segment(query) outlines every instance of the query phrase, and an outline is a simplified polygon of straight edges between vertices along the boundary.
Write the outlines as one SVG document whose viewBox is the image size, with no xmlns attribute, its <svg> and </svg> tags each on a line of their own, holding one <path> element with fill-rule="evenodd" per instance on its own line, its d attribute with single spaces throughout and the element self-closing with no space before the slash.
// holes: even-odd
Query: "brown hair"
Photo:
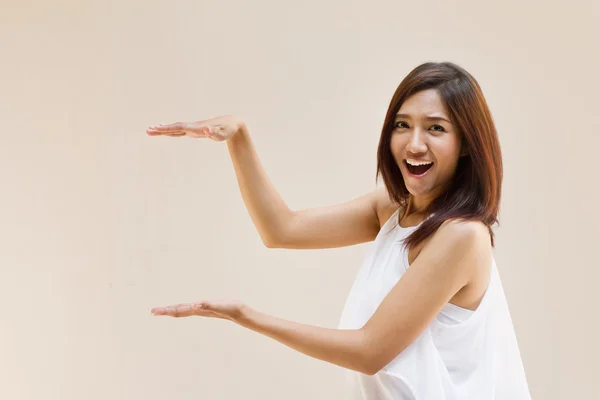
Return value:
<svg viewBox="0 0 600 400">
<path fill-rule="evenodd" d="M 436 231 L 444 221 L 454 219 L 482 221 L 489 229 L 492 245 L 494 245 L 494 234 L 491 227 L 498 222 L 497 217 L 501 195 L 502 169 L 501 151 L 496 130 L 489 108 L 478 83 L 468 72 L 454 63 L 448 62 L 437 63 L 427 62 L 413 69 L 402 81 L 392 97 L 385 119 L 378 148 L 376 180 L 381 175 L 391 199 L 403 207 L 407 205 L 409 194 L 399 168 L 391 152 L 390 145 L 396 115 L 405 100 L 417 92 L 429 89 L 437 90 L 449 114 L 451 121 L 462 136 L 463 145 L 468 151 L 467 155 L 460 157 L 453 180 L 447 191 L 432 201 L 425 212 L 431 215 L 420 226 L 405 239 L 404 244 L 409 248 L 416 246 Z"/>
</svg>

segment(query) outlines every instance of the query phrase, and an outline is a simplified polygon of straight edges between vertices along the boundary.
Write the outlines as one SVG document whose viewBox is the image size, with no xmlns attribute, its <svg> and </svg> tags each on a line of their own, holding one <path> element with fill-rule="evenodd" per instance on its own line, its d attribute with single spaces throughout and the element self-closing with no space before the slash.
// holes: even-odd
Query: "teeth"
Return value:
<svg viewBox="0 0 600 400">
<path fill-rule="evenodd" d="M 413 166 L 428 165 L 433 163 L 434 162 L 424 161 L 417 161 L 409 159 L 406 159 L 407 163 Z"/>
</svg>

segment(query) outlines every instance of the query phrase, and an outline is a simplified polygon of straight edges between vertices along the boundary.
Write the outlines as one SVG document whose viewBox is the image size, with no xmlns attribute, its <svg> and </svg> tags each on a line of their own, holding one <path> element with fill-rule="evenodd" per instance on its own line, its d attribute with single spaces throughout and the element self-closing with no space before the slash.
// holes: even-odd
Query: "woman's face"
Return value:
<svg viewBox="0 0 600 400">
<path fill-rule="evenodd" d="M 432 200 L 444 191 L 453 178 L 461 152 L 462 138 L 453 125 L 436 89 L 428 89 L 416 93 L 405 100 L 397 114 L 391 138 L 391 151 L 402 174 L 408 191 L 417 198 L 425 197 Z"/>
</svg>

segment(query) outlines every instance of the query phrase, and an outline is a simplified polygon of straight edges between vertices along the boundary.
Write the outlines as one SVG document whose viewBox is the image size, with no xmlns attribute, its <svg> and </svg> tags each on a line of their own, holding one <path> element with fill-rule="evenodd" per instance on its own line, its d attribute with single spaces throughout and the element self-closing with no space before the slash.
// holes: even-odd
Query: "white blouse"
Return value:
<svg viewBox="0 0 600 400">
<path fill-rule="evenodd" d="M 492 258 L 490 279 L 487 290 L 478 308 L 474 311 L 448 303 L 424 331 L 386 366 L 372 376 L 348 370 L 347 398 L 359 400 L 462 400 L 466 399 L 483 400 L 531 400 L 530 394 L 509 310 L 496 264 Z M 360 269 L 346 301 L 338 329 L 360 329 L 371 317 L 383 299 L 408 268 L 408 252 L 399 242 L 418 227 L 403 228 L 397 223 L 399 211 L 398 209 L 382 227 Z"/>
</svg>

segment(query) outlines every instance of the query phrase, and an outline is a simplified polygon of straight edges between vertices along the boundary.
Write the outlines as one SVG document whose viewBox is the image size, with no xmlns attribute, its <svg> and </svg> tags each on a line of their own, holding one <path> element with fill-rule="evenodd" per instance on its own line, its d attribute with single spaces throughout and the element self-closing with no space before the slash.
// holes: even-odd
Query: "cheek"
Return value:
<svg viewBox="0 0 600 400">
<path fill-rule="evenodd" d="M 460 155 L 460 142 L 453 141 L 437 148 L 436 156 L 441 167 L 445 170 L 454 170 L 458 162 Z"/>
<path fill-rule="evenodd" d="M 399 135 L 392 135 L 390 139 L 390 150 L 392 154 L 393 154 L 395 158 L 397 154 L 399 154 L 406 145 L 405 143 L 401 143 L 403 142 Z"/>
</svg>

